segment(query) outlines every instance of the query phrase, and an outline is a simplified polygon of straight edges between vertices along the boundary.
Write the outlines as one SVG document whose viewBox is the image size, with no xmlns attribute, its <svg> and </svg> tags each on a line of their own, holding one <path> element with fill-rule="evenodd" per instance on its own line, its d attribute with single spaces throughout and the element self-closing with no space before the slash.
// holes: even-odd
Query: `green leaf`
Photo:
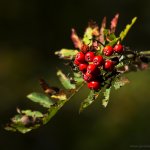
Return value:
<svg viewBox="0 0 150 150">
<path fill-rule="evenodd" d="M 109 43 L 108 45 L 113 46 L 118 42 L 119 38 L 116 38 L 110 42 Z"/>
<path fill-rule="evenodd" d="M 91 44 L 91 41 L 93 36 L 92 35 L 93 29 L 90 27 L 88 27 L 85 32 L 84 34 L 83 41 L 86 45 Z"/>
<path fill-rule="evenodd" d="M 113 46 L 120 40 L 123 41 L 123 40 L 126 36 L 132 26 L 133 26 L 137 19 L 137 17 L 134 17 L 132 20 L 131 24 L 126 25 L 126 28 L 120 33 L 119 37 L 117 37 L 113 40 L 111 42 L 110 41 L 108 45 Z"/>
<path fill-rule="evenodd" d="M 126 28 L 121 32 L 119 36 L 121 40 L 122 41 L 126 36 L 132 26 L 133 26 L 137 19 L 137 17 L 134 17 L 131 22 L 130 24 L 126 25 Z"/>
<path fill-rule="evenodd" d="M 67 101 L 68 100 L 63 100 L 65 101 L 59 101 L 57 104 L 57 105 L 52 106 L 48 111 L 48 112 L 43 119 L 43 124 L 45 124 L 51 120 L 54 115 L 55 117 L 55 115 L 63 106 Z"/>
<path fill-rule="evenodd" d="M 121 87 L 129 83 L 130 81 L 129 82 L 128 78 L 124 77 L 119 77 L 121 78 L 117 78 L 114 82 L 113 85 L 116 90 L 120 89 Z"/>
<path fill-rule="evenodd" d="M 78 86 L 82 84 L 84 82 L 83 78 L 80 73 L 74 73 L 74 79 L 76 83 L 77 86 L 78 84 Z"/>
<path fill-rule="evenodd" d="M 70 80 L 64 75 L 66 74 L 62 74 L 64 73 L 60 70 L 58 70 L 57 75 L 59 78 L 59 79 L 63 86 L 67 89 L 75 89 L 76 88 L 75 84 L 71 84 Z"/>
<path fill-rule="evenodd" d="M 76 55 L 78 52 L 78 50 L 68 49 L 61 49 L 60 51 L 56 51 L 55 54 L 56 55 L 57 55 L 61 58 L 72 60 Z"/>
<path fill-rule="evenodd" d="M 107 88 L 104 93 L 104 99 L 102 101 L 102 105 L 105 107 L 107 107 L 109 101 L 111 89 L 111 87 L 109 88 Z"/>
<path fill-rule="evenodd" d="M 93 91 L 95 90 L 91 90 L 87 98 L 82 102 L 80 107 L 79 112 L 81 112 L 90 105 L 95 101 L 93 100 L 96 100 L 98 98 L 100 91 L 98 92 Z"/>
<path fill-rule="evenodd" d="M 108 36 L 108 35 L 110 31 L 109 29 L 104 29 L 103 32 L 104 35 L 107 36 Z"/>
<path fill-rule="evenodd" d="M 25 110 L 23 110 L 20 112 L 28 116 L 35 117 L 43 117 L 43 114 L 41 112 L 37 111 Z"/>
<path fill-rule="evenodd" d="M 11 123 L 7 124 L 5 128 L 5 130 L 10 131 L 14 131 L 12 132 L 18 131 L 22 133 L 26 133 L 32 130 L 33 129 L 35 129 L 39 127 L 41 125 L 36 123 L 35 124 L 36 118 L 34 120 L 33 117 L 25 115 L 19 114 L 18 114 L 16 115 L 11 119 Z"/>
<path fill-rule="evenodd" d="M 46 108 L 50 108 L 52 104 L 53 106 L 54 102 L 47 96 L 45 94 L 33 92 L 34 93 L 32 93 L 28 95 L 27 94 L 27 98 L 28 98 L 34 102 L 38 103 L 44 107 Z"/>
<path fill-rule="evenodd" d="M 6 128 L 4 129 L 8 131 L 13 131 L 14 132 L 19 131 L 19 132 L 24 134 L 31 131 L 32 129 L 33 128 L 28 128 L 22 125 L 13 124 L 9 126 L 4 127 Z"/>
<path fill-rule="evenodd" d="M 110 39 L 111 41 L 116 39 L 116 37 L 114 33 L 111 33 L 108 37 L 109 41 Z"/>
</svg>

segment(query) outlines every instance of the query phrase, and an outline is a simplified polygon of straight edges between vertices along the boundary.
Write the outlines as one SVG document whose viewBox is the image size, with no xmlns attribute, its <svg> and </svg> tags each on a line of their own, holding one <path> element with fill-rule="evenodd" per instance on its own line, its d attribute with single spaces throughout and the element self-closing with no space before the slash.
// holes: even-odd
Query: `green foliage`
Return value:
<svg viewBox="0 0 150 150">
<path fill-rule="evenodd" d="M 120 33 L 119 37 L 121 41 L 125 38 L 131 27 L 133 26 L 137 19 L 137 17 L 134 17 L 131 22 L 130 24 L 126 25 L 126 28 Z"/>
<path fill-rule="evenodd" d="M 129 80 L 125 77 L 119 77 L 121 78 L 116 78 L 116 79 L 113 84 L 113 85 L 116 90 L 120 89 L 121 87 L 129 83 Z"/>
<path fill-rule="evenodd" d="M 43 114 L 41 112 L 37 111 L 26 110 L 22 110 L 21 113 L 27 115 L 27 116 L 36 117 L 43 117 Z"/>
<path fill-rule="evenodd" d="M 83 42 L 88 45 L 91 43 L 92 35 L 93 29 L 89 26 L 86 30 L 83 38 Z"/>
<path fill-rule="evenodd" d="M 114 45 L 119 41 L 121 40 L 122 42 L 126 36 L 131 28 L 133 26 L 137 19 L 137 17 L 134 17 L 131 22 L 130 24 L 126 25 L 125 29 L 120 33 L 119 37 L 114 38 L 112 41 L 110 41 L 108 45 L 114 46 L 112 45 Z"/>
<path fill-rule="evenodd" d="M 66 89 L 75 89 L 76 85 L 75 87 L 75 84 L 71 84 L 70 80 L 67 78 L 65 74 L 62 74 L 64 73 L 60 70 L 58 70 L 57 73 L 57 75 L 61 83 L 64 87 Z"/>
<path fill-rule="evenodd" d="M 51 87 L 43 80 L 41 81 L 41 85 L 44 91 L 44 94 L 34 92 L 26 96 L 30 99 L 30 100 L 40 105 L 46 109 L 46 113 L 41 112 L 37 111 L 27 110 L 22 110 L 18 109 L 18 114 L 14 116 L 11 120 L 11 122 L 6 125 L 5 129 L 11 131 L 18 131 L 22 133 L 26 133 L 43 125 L 49 122 L 52 118 L 63 106 L 75 93 L 77 93 L 84 84 L 83 75 L 79 71 L 77 67 L 73 66 L 72 68 L 73 72 L 71 78 L 68 77 L 60 70 L 57 71 L 57 75 L 60 81 L 64 88 L 64 90 L 55 87 Z M 100 54 L 103 55 L 102 49 L 104 45 L 110 45 L 112 46 L 118 42 L 123 40 L 135 22 L 137 18 L 133 18 L 131 24 L 128 24 L 124 30 L 120 34 L 118 38 L 115 34 L 115 30 L 117 25 L 119 15 L 117 14 L 112 20 L 110 29 L 106 29 L 106 18 L 103 19 L 102 24 L 100 29 L 96 24 L 92 24 L 87 27 L 82 40 L 80 39 L 74 29 L 72 29 L 72 33 L 71 38 L 74 44 L 76 49 L 68 49 L 64 48 L 54 53 L 61 58 L 73 61 L 73 60 L 78 52 L 77 48 L 80 49 L 83 43 L 89 46 L 93 46 L 95 41 L 102 44 L 100 45 L 97 44 L 97 50 L 96 54 Z M 116 54 L 110 59 L 119 58 L 119 62 L 113 71 L 109 71 L 101 70 L 101 77 L 102 75 L 101 84 L 101 89 L 98 91 L 90 90 L 90 91 L 86 99 L 82 102 L 80 107 L 79 112 L 81 112 L 93 103 L 104 90 L 104 99 L 102 100 L 102 104 L 105 108 L 107 106 L 110 98 L 110 94 L 112 86 L 118 89 L 128 83 L 129 83 L 128 79 L 122 77 L 121 74 L 125 72 L 125 65 L 130 64 L 131 60 L 118 54 Z M 136 63 L 134 67 L 140 65 Z M 104 56 L 106 59 L 108 57 Z M 133 52 L 130 53 L 133 54 Z M 126 59 L 126 61 L 123 60 Z"/>
<path fill-rule="evenodd" d="M 100 92 L 101 91 L 97 92 L 93 90 L 91 90 L 87 98 L 82 102 L 80 107 L 79 112 L 81 112 L 90 105 L 98 98 Z"/>
<path fill-rule="evenodd" d="M 27 98 L 28 98 L 34 102 L 38 103 L 44 107 L 46 108 L 50 108 L 50 106 L 54 104 L 54 101 L 49 98 L 49 97 L 44 94 L 40 93 L 36 93 L 34 92 L 32 93 L 28 95 L 27 94 Z"/>
<path fill-rule="evenodd" d="M 56 51 L 55 54 L 56 55 L 57 55 L 61 58 L 65 59 L 69 59 L 69 60 L 73 59 L 78 52 L 77 50 L 67 49 L 61 49 L 60 51 Z"/>
<path fill-rule="evenodd" d="M 107 88 L 106 87 L 104 94 L 104 99 L 102 101 L 102 105 L 105 107 L 107 107 L 110 97 L 111 87 Z"/>
</svg>

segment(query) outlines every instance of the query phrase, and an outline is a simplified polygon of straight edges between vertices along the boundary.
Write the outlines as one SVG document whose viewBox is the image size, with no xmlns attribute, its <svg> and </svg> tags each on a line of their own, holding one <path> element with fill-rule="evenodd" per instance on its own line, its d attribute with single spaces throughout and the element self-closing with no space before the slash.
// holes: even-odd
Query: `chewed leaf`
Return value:
<svg viewBox="0 0 150 150">
<path fill-rule="evenodd" d="M 74 44 L 75 48 L 79 48 L 80 49 L 82 45 L 82 41 L 81 40 L 78 36 L 75 30 L 76 29 L 72 29 L 71 38 Z"/>
<path fill-rule="evenodd" d="M 113 46 L 119 41 L 119 38 L 116 38 L 110 42 L 109 43 L 108 45 Z"/>
<path fill-rule="evenodd" d="M 83 39 L 84 44 L 88 45 L 91 44 L 92 36 L 93 38 L 92 34 L 93 30 L 92 27 L 88 27 L 85 32 Z"/>
<path fill-rule="evenodd" d="M 62 107 L 67 101 L 68 100 L 63 100 L 65 101 L 59 101 L 57 104 L 57 105 L 52 106 L 48 111 L 48 112 L 43 119 L 43 124 L 45 124 L 50 121 L 53 116 L 55 116 L 55 115 Z"/>
<path fill-rule="evenodd" d="M 68 89 L 75 89 L 76 85 L 75 87 L 75 84 L 72 84 L 68 78 L 67 78 L 65 74 L 62 74 L 64 73 L 60 70 L 58 70 L 57 75 L 58 76 L 60 81 L 65 88 Z"/>
<path fill-rule="evenodd" d="M 132 26 L 133 26 L 137 19 L 137 17 L 134 17 L 132 20 L 131 24 L 128 24 L 124 30 L 120 33 L 119 37 L 116 37 L 114 40 L 110 41 L 108 45 L 113 46 L 120 40 L 123 41 L 123 40 L 126 36 Z"/>
<path fill-rule="evenodd" d="M 80 73 L 74 73 L 74 79 L 76 83 L 77 86 L 78 84 L 78 86 L 82 84 L 84 82 L 83 78 Z"/>
<path fill-rule="evenodd" d="M 129 83 L 131 81 L 127 80 L 129 79 L 125 77 L 122 77 L 118 78 L 115 80 L 113 86 L 114 84 L 114 87 L 116 90 Z"/>
<path fill-rule="evenodd" d="M 41 112 L 37 111 L 26 110 L 22 110 L 21 113 L 27 115 L 27 116 L 36 117 L 43 117 L 43 114 Z"/>
<path fill-rule="evenodd" d="M 7 126 L 6 125 L 5 130 L 9 131 L 13 131 L 14 132 L 19 131 L 19 132 L 24 134 L 31 131 L 32 129 L 27 127 L 15 124 L 12 124 Z"/>
<path fill-rule="evenodd" d="M 78 52 L 78 50 L 68 49 L 61 49 L 60 51 L 56 51 L 55 54 L 56 56 L 57 54 L 60 58 L 72 60 Z"/>
<path fill-rule="evenodd" d="M 80 107 L 79 112 L 81 112 L 90 105 L 91 105 L 94 101 L 95 100 L 98 98 L 100 91 L 98 92 L 94 92 L 96 91 L 91 90 L 87 98 L 82 102 Z"/>
<path fill-rule="evenodd" d="M 46 108 L 50 108 L 52 104 L 53 106 L 54 102 L 55 101 L 53 101 L 47 96 L 45 94 L 33 92 L 34 93 L 32 93 L 28 95 L 27 94 L 27 98 L 28 98 L 34 102 L 39 103 L 41 105 Z"/>
<path fill-rule="evenodd" d="M 102 101 L 102 105 L 105 107 L 107 107 L 109 101 L 111 89 L 111 87 L 109 88 L 107 88 L 104 93 L 104 99 Z"/>
<path fill-rule="evenodd" d="M 6 125 L 5 129 L 9 131 L 18 131 L 22 133 L 26 133 L 32 130 L 33 129 L 35 129 L 39 127 L 40 125 L 40 121 L 41 121 L 39 117 L 39 119 L 35 117 L 35 113 L 33 118 L 32 114 L 33 115 L 30 110 L 26 110 L 28 111 L 24 111 L 24 114 L 18 114 L 16 115 L 12 118 L 10 123 Z M 38 114 L 36 113 L 37 116 L 42 116 L 44 115 L 39 115 L 39 112 Z M 27 114 L 29 115 L 26 115 Z"/>
<path fill-rule="evenodd" d="M 130 24 L 126 25 L 126 28 L 121 32 L 119 36 L 121 41 L 125 38 L 131 27 L 133 26 L 137 19 L 137 17 L 134 17 L 131 22 Z"/>
</svg>

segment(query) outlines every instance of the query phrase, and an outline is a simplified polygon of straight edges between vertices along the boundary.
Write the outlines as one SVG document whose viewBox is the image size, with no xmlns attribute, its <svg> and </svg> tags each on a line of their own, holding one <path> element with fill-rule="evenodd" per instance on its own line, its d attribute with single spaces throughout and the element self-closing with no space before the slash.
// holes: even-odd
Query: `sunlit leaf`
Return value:
<svg viewBox="0 0 150 150">
<path fill-rule="evenodd" d="M 58 76 L 60 81 L 65 88 L 68 89 L 75 89 L 76 85 L 75 87 L 75 84 L 71 84 L 70 80 L 67 78 L 65 74 L 62 74 L 64 73 L 60 70 L 57 71 L 57 76 Z"/>
<path fill-rule="evenodd" d="M 114 82 L 113 85 L 116 90 L 129 83 L 130 81 L 129 82 L 128 78 L 124 77 L 119 77 L 121 78 L 117 78 Z"/>
<path fill-rule="evenodd" d="M 91 41 L 93 36 L 92 35 L 93 29 L 90 27 L 88 27 L 85 32 L 84 35 L 83 40 L 84 44 L 89 45 L 87 44 L 91 44 Z"/>
<path fill-rule="evenodd" d="M 83 78 L 80 73 L 74 73 L 74 79 L 77 85 L 81 85 L 84 81 Z"/>
<path fill-rule="evenodd" d="M 57 54 L 60 58 L 72 60 L 78 52 L 78 50 L 68 49 L 61 49 L 60 51 L 56 51 L 55 54 L 56 56 Z"/>
<path fill-rule="evenodd" d="M 28 98 L 34 102 L 38 103 L 44 107 L 48 108 L 52 107 L 50 106 L 54 104 L 54 101 L 53 101 L 47 96 L 45 94 L 33 92 L 34 93 L 32 93 L 28 95 L 27 94 L 27 98 Z"/>
<path fill-rule="evenodd" d="M 111 89 L 111 87 L 109 88 L 107 88 L 104 93 L 104 99 L 102 101 L 102 105 L 105 107 L 107 107 L 109 101 Z"/>
<path fill-rule="evenodd" d="M 120 33 L 119 37 L 117 37 L 113 40 L 111 42 L 110 41 L 108 45 L 113 46 L 120 40 L 123 41 L 123 40 L 126 36 L 132 26 L 133 26 L 137 19 L 137 17 L 134 17 L 132 20 L 131 24 L 126 25 L 126 28 Z"/>
<path fill-rule="evenodd" d="M 131 22 L 130 24 L 126 25 L 125 29 L 121 32 L 119 36 L 121 41 L 125 38 L 131 27 L 133 26 L 137 19 L 137 17 L 134 17 Z"/>
<path fill-rule="evenodd" d="M 16 115 L 11 119 L 11 123 L 7 124 L 5 128 L 7 131 L 14 131 L 12 132 L 18 131 L 22 133 L 26 133 L 32 130 L 33 129 L 35 129 L 39 127 L 40 125 L 41 124 L 37 124 L 35 123 L 34 125 L 34 121 L 36 121 L 36 119 L 32 120 L 34 119 L 30 116 L 19 114 L 17 115 Z"/>
<path fill-rule="evenodd" d="M 67 97 L 65 93 L 61 93 L 53 95 L 50 97 L 56 99 L 61 100 L 67 100 Z"/>
<path fill-rule="evenodd" d="M 20 112 L 28 116 L 35 117 L 43 117 L 43 114 L 41 112 L 37 111 L 25 110 L 23 110 Z"/>
<path fill-rule="evenodd" d="M 57 104 L 57 105 L 52 106 L 48 111 L 48 112 L 43 119 L 43 124 L 45 124 L 50 121 L 53 116 L 55 116 L 55 115 L 62 107 L 67 101 L 68 100 L 63 100 L 65 101 L 59 101 Z"/>
<path fill-rule="evenodd" d="M 98 92 L 93 91 L 95 90 L 91 90 L 87 98 L 82 102 L 80 107 L 79 112 L 81 112 L 90 105 L 98 98 L 100 91 Z"/>
</svg>

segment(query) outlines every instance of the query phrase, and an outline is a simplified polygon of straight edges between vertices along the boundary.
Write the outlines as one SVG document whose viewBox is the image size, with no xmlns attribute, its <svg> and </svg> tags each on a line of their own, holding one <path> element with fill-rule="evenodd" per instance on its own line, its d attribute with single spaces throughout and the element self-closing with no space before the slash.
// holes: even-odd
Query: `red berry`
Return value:
<svg viewBox="0 0 150 150">
<path fill-rule="evenodd" d="M 74 62 L 75 65 L 79 66 L 80 62 L 75 59 Z"/>
<path fill-rule="evenodd" d="M 85 64 L 80 64 L 79 66 L 79 70 L 83 72 L 86 72 L 88 64 L 87 64 L 83 63 Z"/>
<path fill-rule="evenodd" d="M 114 65 L 113 61 L 109 60 L 106 60 L 104 65 L 104 69 L 109 70 L 107 71 L 112 71 L 112 70 L 114 66 Z"/>
<path fill-rule="evenodd" d="M 94 57 L 95 56 L 93 52 L 87 52 L 85 55 L 85 60 L 88 62 L 92 62 Z"/>
<path fill-rule="evenodd" d="M 89 46 L 85 44 L 84 43 L 81 47 L 81 51 L 84 53 L 85 53 L 89 50 Z"/>
<path fill-rule="evenodd" d="M 95 56 L 93 60 L 93 64 L 97 66 L 101 66 L 103 63 L 103 57 L 100 55 L 96 56 Z"/>
<path fill-rule="evenodd" d="M 94 76 L 91 74 L 87 72 L 83 75 L 84 80 L 88 82 L 94 79 Z"/>
<path fill-rule="evenodd" d="M 97 69 L 98 69 L 96 65 L 92 64 L 89 64 L 87 68 L 87 72 L 92 74 L 97 73 Z"/>
<path fill-rule="evenodd" d="M 92 81 L 87 84 L 89 89 L 96 90 L 100 89 L 100 82 L 98 81 Z"/>
<path fill-rule="evenodd" d="M 85 60 L 85 56 L 82 52 L 78 52 L 76 55 L 75 61 L 76 59 L 79 63 L 83 63 Z"/>
<path fill-rule="evenodd" d="M 103 50 L 105 56 L 111 56 L 113 53 L 113 47 L 112 47 L 108 45 L 109 46 L 105 46 Z"/>
<path fill-rule="evenodd" d="M 123 51 L 123 46 L 121 44 L 117 44 L 116 46 L 115 44 L 114 51 L 117 53 L 122 53 Z"/>
</svg>

